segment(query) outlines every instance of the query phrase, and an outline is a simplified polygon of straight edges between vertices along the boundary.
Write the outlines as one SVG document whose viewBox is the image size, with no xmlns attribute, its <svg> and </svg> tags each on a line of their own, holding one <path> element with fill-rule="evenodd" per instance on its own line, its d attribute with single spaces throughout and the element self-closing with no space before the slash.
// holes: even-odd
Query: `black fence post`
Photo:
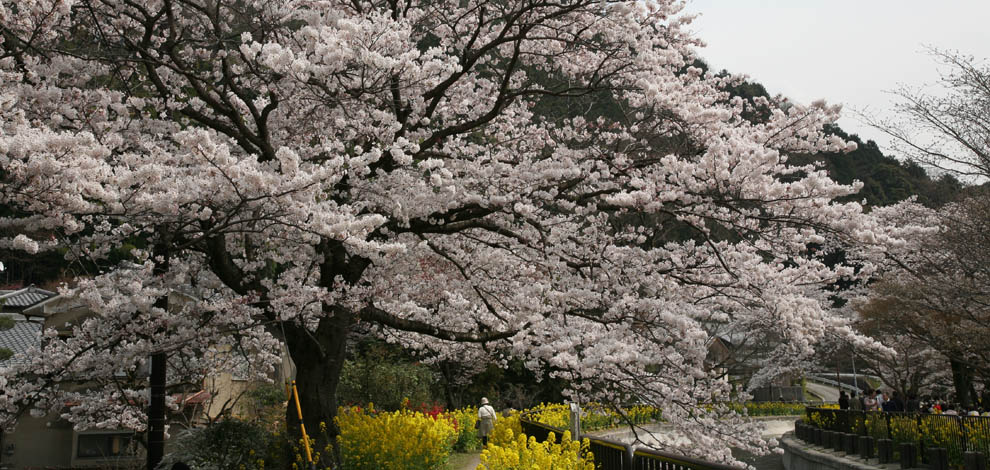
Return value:
<svg viewBox="0 0 990 470">
<path fill-rule="evenodd" d="M 947 449 L 943 448 L 934 447 L 928 449 L 929 461 L 929 470 L 948 470 L 948 454 Z"/>
<path fill-rule="evenodd" d="M 860 457 L 866 460 L 874 458 L 874 439 L 870 436 L 859 436 L 859 451 Z"/>
<path fill-rule="evenodd" d="M 847 433 L 844 435 L 845 453 L 848 455 L 853 455 L 857 454 L 857 450 L 858 436 L 852 433 Z"/>
<path fill-rule="evenodd" d="M 900 443 L 900 465 L 901 469 L 907 469 L 914 468 L 918 466 L 916 453 L 917 449 L 913 443 Z"/>
<path fill-rule="evenodd" d="M 893 455 L 893 444 L 892 440 L 888 439 L 881 439 L 877 441 L 877 454 L 878 460 L 880 464 L 886 464 L 891 463 Z"/>
<path fill-rule="evenodd" d="M 832 449 L 838 452 L 842 452 L 844 449 L 844 440 L 846 433 L 844 432 L 835 432 L 833 435 Z"/>
<path fill-rule="evenodd" d="M 978 452 L 966 452 L 963 454 L 964 464 L 964 470 L 987 470 L 987 460 L 985 454 Z"/>
</svg>

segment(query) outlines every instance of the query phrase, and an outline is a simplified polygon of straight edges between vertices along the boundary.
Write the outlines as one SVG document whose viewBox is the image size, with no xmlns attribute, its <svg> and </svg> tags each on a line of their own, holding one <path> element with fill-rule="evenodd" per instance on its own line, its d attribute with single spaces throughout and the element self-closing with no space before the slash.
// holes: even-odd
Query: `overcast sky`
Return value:
<svg viewBox="0 0 990 470">
<path fill-rule="evenodd" d="M 887 142 L 880 133 L 860 123 L 852 114 L 853 109 L 875 114 L 889 113 L 893 98 L 885 92 L 900 85 L 919 86 L 938 80 L 936 64 L 925 52 L 926 46 L 957 50 L 984 60 L 990 58 L 990 0 L 944 0 L 940 1 L 884 0 L 689 0 L 688 11 L 702 14 L 691 26 L 707 44 L 701 54 L 712 67 L 746 74 L 766 87 L 771 94 L 780 93 L 805 104 L 820 98 L 846 105 L 840 125 L 847 131 L 878 142 L 884 149 Z"/>
</svg>

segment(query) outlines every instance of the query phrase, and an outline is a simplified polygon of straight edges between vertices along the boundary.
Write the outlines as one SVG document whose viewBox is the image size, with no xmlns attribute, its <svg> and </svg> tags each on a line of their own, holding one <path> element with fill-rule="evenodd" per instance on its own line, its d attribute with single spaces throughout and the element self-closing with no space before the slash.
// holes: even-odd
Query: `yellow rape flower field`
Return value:
<svg viewBox="0 0 990 470">
<path fill-rule="evenodd" d="M 350 470 L 377 470 L 383 468 L 400 468 L 412 470 L 441 470 L 445 468 L 447 459 L 457 439 L 457 430 L 452 420 L 441 416 L 430 416 L 424 413 L 407 410 L 391 412 L 375 412 L 373 405 L 366 409 L 354 407 L 341 409 L 337 421 L 341 431 L 339 441 L 343 465 Z"/>
<path fill-rule="evenodd" d="M 586 439 L 581 442 L 572 441 L 569 432 L 565 431 L 558 443 L 555 435 L 551 432 L 546 442 L 537 442 L 535 438 L 527 436 L 522 433 L 518 415 L 499 418 L 491 438 L 490 446 L 481 452 L 481 463 L 476 470 L 594 470 L 593 456 L 588 449 L 590 442 Z"/>
<path fill-rule="evenodd" d="M 414 470 L 446 470 L 452 453 L 476 451 L 481 445 L 475 429 L 478 408 L 470 407 L 448 411 L 423 412 L 406 409 L 393 412 L 380 412 L 370 405 L 366 408 L 354 407 L 340 408 L 337 420 L 340 431 L 340 451 L 345 470 L 367 470 L 383 468 L 398 468 Z M 522 433 L 518 413 L 506 416 L 500 414 L 488 447 L 481 451 L 479 470 L 527 470 L 540 469 L 595 470 L 587 439 L 582 442 L 572 441 L 568 431 L 563 432 L 561 438 L 540 442 Z M 662 421 L 662 414 L 659 409 L 647 406 L 624 407 L 621 412 L 593 403 L 583 405 L 582 430 L 587 431 L 621 426 L 631 422 L 638 424 Z M 529 419 L 558 428 L 567 430 L 569 422 L 569 406 L 564 404 L 541 404 L 527 412 Z M 799 414 L 794 404 L 767 403 L 738 405 L 738 411 L 751 415 L 770 415 Z"/>
</svg>

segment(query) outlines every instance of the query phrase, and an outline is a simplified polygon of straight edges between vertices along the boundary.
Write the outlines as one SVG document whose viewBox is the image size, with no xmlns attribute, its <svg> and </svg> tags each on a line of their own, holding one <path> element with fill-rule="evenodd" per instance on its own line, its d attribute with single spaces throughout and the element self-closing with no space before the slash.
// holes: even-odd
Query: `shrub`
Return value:
<svg viewBox="0 0 990 470">
<path fill-rule="evenodd" d="M 515 439 L 517 435 L 523 434 L 521 426 L 519 414 L 510 414 L 512 415 L 499 416 L 491 435 L 489 441 L 493 446 L 503 446 L 511 444 Z"/>
<path fill-rule="evenodd" d="M 433 371 L 427 366 L 413 361 L 404 355 L 392 345 L 369 341 L 360 346 L 354 357 L 345 361 L 341 373 L 338 394 L 339 404 L 354 404 L 375 403 L 378 409 L 392 411 L 402 408 L 405 402 L 418 403 L 428 403 L 434 395 L 433 390 L 438 380 Z"/>
<path fill-rule="evenodd" d="M 497 438 L 481 453 L 479 470 L 528 470 L 532 469 L 551 470 L 594 470 L 593 457 L 589 450 L 589 442 L 586 438 L 580 443 L 571 440 L 569 431 L 565 431 L 559 443 L 555 443 L 555 436 L 551 432 L 547 441 L 542 443 L 521 433 L 511 433 L 509 426 L 504 426 L 496 431 Z"/>
<path fill-rule="evenodd" d="M 597 403 L 588 403 L 582 408 L 581 425 L 581 431 L 591 431 L 605 429 L 625 425 L 630 421 L 634 424 L 639 425 L 659 421 L 663 417 L 660 409 L 650 406 L 638 405 L 622 409 L 624 417 L 614 410 L 605 407 Z M 531 409 L 530 419 L 551 426 L 563 429 L 569 429 L 569 406 L 565 404 L 550 404 L 543 403 Z"/>
<path fill-rule="evenodd" d="M 803 403 L 783 402 L 748 402 L 743 405 L 732 406 L 737 411 L 741 411 L 744 407 L 749 416 L 796 416 L 805 414 L 805 406 Z"/>
<path fill-rule="evenodd" d="M 172 451 L 165 456 L 158 468 L 166 469 L 176 462 L 183 462 L 192 467 L 201 470 L 242 470 L 255 469 L 276 468 L 278 449 L 278 443 L 272 434 L 261 426 L 234 419 L 229 419 L 216 422 L 204 428 L 195 428 L 181 431 L 172 442 Z"/>
<path fill-rule="evenodd" d="M 457 431 L 457 437 L 453 447 L 454 451 L 459 452 L 465 452 L 478 450 L 480 442 L 475 425 L 478 419 L 478 409 L 475 407 L 468 407 L 450 411 L 446 415 L 448 419 L 452 421 Z"/>
<path fill-rule="evenodd" d="M 457 438 L 457 432 L 452 421 L 442 416 L 432 417 L 423 413 L 407 410 L 377 413 L 370 404 L 366 410 L 357 407 L 341 408 L 336 419 L 340 430 L 339 443 L 343 467 L 348 470 L 368 470 L 386 468 L 417 470 L 438 470 L 443 468 Z"/>
</svg>

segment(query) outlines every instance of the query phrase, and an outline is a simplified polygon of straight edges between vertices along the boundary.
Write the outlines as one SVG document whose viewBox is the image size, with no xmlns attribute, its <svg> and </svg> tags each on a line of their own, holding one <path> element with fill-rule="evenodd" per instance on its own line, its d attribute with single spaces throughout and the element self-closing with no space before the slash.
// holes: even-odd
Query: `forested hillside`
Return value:
<svg viewBox="0 0 990 470">
<path fill-rule="evenodd" d="M 810 160 L 816 160 L 824 164 L 832 178 L 843 184 L 849 184 L 857 180 L 863 182 L 864 186 L 858 195 L 849 198 L 864 202 L 870 206 L 886 206 L 903 200 L 913 195 L 917 196 L 919 202 L 927 206 L 936 207 L 952 200 L 964 186 L 952 175 L 943 175 L 933 179 L 921 166 L 914 162 L 897 160 L 894 155 L 885 155 L 873 140 L 864 142 L 855 134 L 850 135 L 838 126 L 833 126 L 829 132 L 857 143 L 857 150 L 847 153 L 830 153 L 792 158 L 797 163 L 803 163 Z M 729 89 L 732 94 L 748 99 L 759 97 L 774 99 L 762 84 L 747 82 Z M 760 119 L 760 116 L 751 116 L 752 119 Z"/>
</svg>

